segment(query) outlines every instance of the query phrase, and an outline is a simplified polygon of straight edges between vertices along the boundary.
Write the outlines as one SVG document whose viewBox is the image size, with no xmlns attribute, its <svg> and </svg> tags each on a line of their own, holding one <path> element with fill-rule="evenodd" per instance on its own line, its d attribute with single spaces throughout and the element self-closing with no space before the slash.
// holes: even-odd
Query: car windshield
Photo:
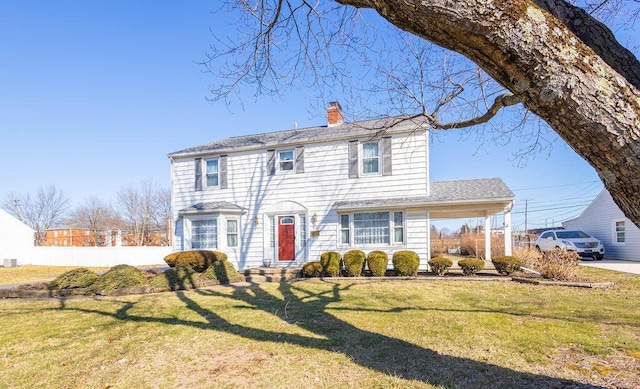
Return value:
<svg viewBox="0 0 640 389">
<path fill-rule="evenodd" d="M 591 237 L 587 234 L 581 231 L 557 231 L 556 234 L 559 239 L 568 239 L 583 238 L 587 238 Z"/>
</svg>

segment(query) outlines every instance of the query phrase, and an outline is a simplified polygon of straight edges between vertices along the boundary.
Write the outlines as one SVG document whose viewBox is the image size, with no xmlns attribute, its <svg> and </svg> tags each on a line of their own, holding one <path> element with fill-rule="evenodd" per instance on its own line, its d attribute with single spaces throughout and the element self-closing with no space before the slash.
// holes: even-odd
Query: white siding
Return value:
<svg viewBox="0 0 640 389">
<path fill-rule="evenodd" d="M 614 202 L 607 190 L 603 190 L 598 196 L 585 210 L 578 218 L 563 223 L 566 229 L 579 229 L 601 240 L 605 247 L 605 259 L 619 259 L 636 260 L 640 259 L 640 230 L 628 219 Z M 620 244 L 616 243 L 615 236 L 615 221 L 625 220 L 625 244 Z"/>
<path fill-rule="evenodd" d="M 183 244 L 182 220 L 177 216 L 180 210 L 201 202 L 227 201 L 247 209 L 241 220 L 241 251 L 234 252 L 225 251 L 240 269 L 260 265 L 263 258 L 270 256 L 269 247 L 269 215 L 275 209 L 285 209 L 298 206 L 297 212 L 306 210 L 308 232 L 318 231 L 319 236 L 308 236 L 308 260 L 317 260 L 322 252 L 330 250 L 347 251 L 342 249 L 338 250 L 337 215 L 332 206 L 337 201 L 422 196 L 427 195 L 428 138 L 425 131 L 418 131 L 408 134 L 393 134 L 392 139 L 392 153 L 393 173 L 389 176 L 377 175 L 348 179 L 348 141 L 336 141 L 304 145 L 304 173 L 278 172 L 272 176 L 267 175 L 266 162 L 267 149 L 251 152 L 228 153 L 228 189 L 206 188 L 201 191 L 195 191 L 194 158 L 175 159 L 172 167 L 173 197 L 175 228 L 175 250 L 190 249 Z M 401 249 L 411 249 L 419 253 L 426 265 L 428 224 L 425 212 L 406 215 L 407 246 L 387 246 L 381 249 L 389 253 Z M 223 223 L 219 223 L 219 242 L 226 241 L 226 236 L 220 235 Z M 316 224 L 311 223 L 313 215 L 318 215 Z M 254 222 L 257 216 L 259 225 Z"/>
<path fill-rule="evenodd" d="M 18 263 L 22 263 L 30 257 L 34 247 L 34 235 L 35 231 L 5 211 L 0 208 L 0 264 L 3 264 L 3 259 L 16 259 Z"/>
</svg>

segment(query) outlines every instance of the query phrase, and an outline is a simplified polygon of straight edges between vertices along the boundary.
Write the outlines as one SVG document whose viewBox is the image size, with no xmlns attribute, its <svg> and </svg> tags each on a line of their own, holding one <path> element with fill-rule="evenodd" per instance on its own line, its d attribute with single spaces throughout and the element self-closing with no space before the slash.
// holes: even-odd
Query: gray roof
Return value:
<svg viewBox="0 0 640 389">
<path fill-rule="evenodd" d="M 490 178 L 488 179 L 460 180 L 450 181 L 432 182 L 430 188 L 431 194 L 427 196 L 381 199 L 377 199 L 350 201 L 339 201 L 334 203 L 333 208 L 338 210 L 343 209 L 362 209 L 376 207 L 418 207 L 462 203 L 467 204 L 472 203 L 495 202 L 509 202 L 514 200 L 515 195 L 500 178 Z"/>
<path fill-rule="evenodd" d="M 181 214 L 194 214 L 198 213 L 219 212 L 234 212 L 241 213 L 245 211 L 245 209 L 235 204 L 225 201 L 219 201 L 215 202 L 204 202 L 198 203 L 194 205 L 183 209 L 178 212 Z"/>
<path fill-rule="evenodd" d="M 299 145 L 332 140 L 353 139 L 357 137 L 363 137 L 374 138 L 383 134 L 406 133 L 426 128 L 424 117 L 415 117 L 399 116 L 397 117 L 390 117 L 352 123 L 346 123 L 332 127 L 322 126 L 273 132 L 225 138 L 205 144 L 170 153 L 168 157 L 182 157 L 215 153 L 218 154 L 244 150 L 250 150 L 280 147 L 287 145 Z"/>
</svg>

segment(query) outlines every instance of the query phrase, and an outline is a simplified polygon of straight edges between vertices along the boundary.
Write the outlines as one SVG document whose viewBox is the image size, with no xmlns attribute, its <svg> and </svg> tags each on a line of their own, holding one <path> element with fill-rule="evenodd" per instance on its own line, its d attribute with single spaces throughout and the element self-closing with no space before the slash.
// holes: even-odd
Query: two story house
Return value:
<svg viewBox="0 0 640 389">
<path fill-rule="evenodd" d="M 389 254 L 406 249 L 416 251 L 421 259 L 420 267 L 426 270 L 430 251 L 430 220 L 441 218 L 484 217 L 488 243 L 490 230 L 489 216 L 504 212 L 505 224 L 505 252 L 511 253 L 511 210 L 515 196 L 502 180 L 496 178 L 459 181 L 429 182 L 429 137 L 425 121 L 394 117 L 345 124 L 339 102 L 332 102 L 327 110 L 328 124 L 323 126 L 227 138 L 169 154 L 171 166 L 175 250 L 212 249 L 223 251 L 239 269 L 261 266 L 265 258 L 277 266 L 297 265 L 318 259 L 324 251 L 381 250 Z M 489 243 L 485 252 L 490 259 Z"/>
</svg>

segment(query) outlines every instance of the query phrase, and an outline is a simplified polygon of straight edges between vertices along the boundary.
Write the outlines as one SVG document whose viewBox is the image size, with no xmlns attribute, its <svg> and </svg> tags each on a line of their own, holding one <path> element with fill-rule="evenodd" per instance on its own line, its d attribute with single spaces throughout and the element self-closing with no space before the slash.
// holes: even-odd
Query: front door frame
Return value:
<svg viewBox="0 0 640 389">
<path fill-rule="evenodd" d="M 302 211 L 265 213 L 268 217 L 268 221 L 265 225 L 265 242 L 268 246 L 265 246 L 265 258 L 273 258 L 273 263 L 276 265 L 286 266 L 299 265 L 306 262 L 308 257 L 307 237 L 302 235 L 306 233 L 308 236 L 308 225 L 302 226 L 303 223 L 308 223 L 307 211 Z M 294 217 L 294 260 L 290 261 L 280 261 L 278 257 L 279 249 L 279 232 L 278 234 L 279 221 L 281 217 Z"/>
</svg>

